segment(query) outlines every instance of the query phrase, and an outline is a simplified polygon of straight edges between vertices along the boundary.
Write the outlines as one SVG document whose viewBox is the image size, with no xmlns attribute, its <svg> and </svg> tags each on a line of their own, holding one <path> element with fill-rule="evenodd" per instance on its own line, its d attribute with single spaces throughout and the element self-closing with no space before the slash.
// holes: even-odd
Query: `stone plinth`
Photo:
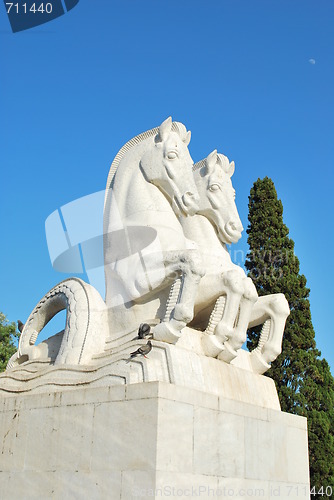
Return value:
<svg viewBox="0 0 334 500">
<path fill-rule="evenodd" d="M 129 500 L 133 498 L 187 498 L 194 496 L 204 499 L 218 497 L 257 496 L 266 499 L 275 497 L 294 499 L 309 498 L 308 460 L 306 419 L 276 410 L 226 398 L 221 396 L 162 382 L 147 382 L 138 384 L 80 388 L 62 392 L 1 396 L 1 432 L 0 495 L 2 499 L 81 498 Z"/>
<path fill-rule="evenodd" d="M 270 378 L 252 372 L 249 363 L 249 353 L 241 349 L 237 358 L 230 364 L 204 355 L 201 342 L 202 333 L 185 327 L 184 335 L 176 345 L 169 344 L 153 340 L 153 349 L 147 359 L 142 356 L 130 359 L 130 354 L 139 347 L 146 344 L 146 340 L 132 340 L 136 332 L 131 332 L 124 338 L 113 340 L 106 343 L 105 351 L 95 356 L 90 365 L 58 365 L 50 364 L 50 359 L 28 361 L 0 375 L 0 395 L 32 393 L 44 393 L 48 391 L 63 391 L 94 386 L 126 385 L 144 382 L 164 382 L 209 393 L 262 407 L 280 410 L 280 405 L 274 381 Z"/>
</svg>

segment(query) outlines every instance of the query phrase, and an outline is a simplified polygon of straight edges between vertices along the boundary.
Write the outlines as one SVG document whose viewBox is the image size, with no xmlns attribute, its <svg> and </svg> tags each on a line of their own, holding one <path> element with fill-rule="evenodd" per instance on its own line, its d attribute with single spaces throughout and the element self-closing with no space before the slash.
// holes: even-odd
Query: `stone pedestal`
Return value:
<svg viewBox="0 0 334 500">
<path fill-rule="evenodd" d="M 155 381 L 135 384 L 80 388 L 59 392 L 1 396 L 1 434 L 0 495 L 1 499 L 40 499 L 44 498 L 129 500 L 133 498 L 210 498 L 253 497 L 267 499 L 278 497 L 298 500 L 309 497 L 307 434 L 306 419 L 268 408 L 164 382 Z"/>
</svg>

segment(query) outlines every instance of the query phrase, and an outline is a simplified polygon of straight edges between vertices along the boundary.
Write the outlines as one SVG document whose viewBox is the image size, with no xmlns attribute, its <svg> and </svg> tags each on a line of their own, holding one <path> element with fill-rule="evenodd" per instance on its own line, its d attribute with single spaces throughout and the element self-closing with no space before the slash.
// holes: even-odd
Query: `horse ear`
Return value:
<svg viewBox="0 0 334 500">
<path fill-rule="evenodd" d="M 173 118 L 169 117 L 160 125 L 159 130 L 159 140 L 161 141 L 165 141 L 168 137 L 171 131 L 172 127 L 172 119 Z"/>
<path fill-rule="evenodd" d="M 191 138 L 191 131 L 188 131 L 184 140 L 184 142 L 186 145 L 187 146 L 189 145 Z"/>
<path fill-rule="evenodd" d="M 234 173 L 235 169 L 235 165 L 234 161 L 231 161 L 229 166 L 228 173 L 228 174 L 231 178 Z"/>
<path fill-rule="evenodd" d="M 212 173 L 217 161 L 217 150 L 213 150 L 207 157 L 206 160 L 207 174 L 208 174 Z"/>
</svg>

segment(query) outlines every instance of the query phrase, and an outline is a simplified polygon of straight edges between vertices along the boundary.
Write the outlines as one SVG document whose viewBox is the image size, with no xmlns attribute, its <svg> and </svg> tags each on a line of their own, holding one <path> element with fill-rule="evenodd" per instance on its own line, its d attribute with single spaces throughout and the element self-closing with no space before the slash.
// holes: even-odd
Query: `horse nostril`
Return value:
<svg viewBox="0 0 334 500">
<path fill-rule="evenodd" d="M 227 231 L 232 233 L 235 232 L 241 233 L 243 229 L 241 222 L 239 225 L 238 223 L 233 221 L 229 221 L 226 225 L 225 227 Z"/>
<path fill-rule="evenodd" d="M 186 192 L 183 196 L 183 198 L 185 205 L 188 205 L 192 203 L 193 202 L 194 194 L 191 192 L 190 191 Z"/>
<path fill-rule="evenodd" d="M 192 198 L 196 195 L 195 194 L 189 191 L 188 191 L 184 194 L 187 195 L 187 196 Z"/>
<path fill-rule="evenodd" d="M 194 203 L 198 204 L 200 199 L 198 194 L 189 191 L 185 193 L 184 197 L 186 202 Z"/>
</svg>

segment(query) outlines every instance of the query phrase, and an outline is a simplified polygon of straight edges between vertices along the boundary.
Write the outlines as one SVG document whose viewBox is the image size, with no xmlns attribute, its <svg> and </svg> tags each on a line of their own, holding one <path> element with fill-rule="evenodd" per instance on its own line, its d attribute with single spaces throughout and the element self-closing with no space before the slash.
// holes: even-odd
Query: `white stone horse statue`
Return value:
<svg viewBox="0 0 334 500">
<path fill-rule="evenodd" d="M 262 373 L 270 367 L 270 363 L 280 354 L 283 333 L 286 319 L 289 314 L 289 306 L 283 294 L 277 294 L 259 297 L 252 281 L 239 266 L 232 263 L 226 244 L 238 242 L 243 229 L 235 203 L 235 192 L 232 185 L 231 178 L 234 172 L 234 162 L 230 162 L 225 156 L 214 151 L 206 159 L 199 162 L 194 166 L 194 176 L 200 199 L 197 214 L 191 218 L 182 218 L 181 222 L 186 236 L 197 243 L 205 263 L 205 274 L 200 283 L 195 301 L 195 316 L 190 326 L 204 330 L 206 334 L 203 339 L 203 346 L 206 354 L 229 362 L 238 355 L 238 351 L 246 340 L 247 328 L 264 323 L 258 347 L 251 354 L 251 360 L 254 371 Z"/>
<path fill-rule="evenodd" d="M 132 341 L 133 333 L 143 321 L 153 326 L 153 339 L 174 344 L 178 341 L 186 325 L 203 331 L 202 344 L 205 354 L 229 362 L 236 358 L 245 339 L 248 327 L 263 324 L 259 345 L 250 354 L 253 370 L 259 373 L 265 372 L 280 352 L 285 320 L 289 313 L 287 301 L 281 293 L 258 298 L 254 285 L 241 268 L 232 263 L 225 244 L 238 242 L 243 229 L 234 200 L 235 194 L 231 181 L 235 164 L 215 151 L 194 166 L 188 148 L 190 134 L 183 125 L 168 118 L 160 126 L 137 136 L 124 145 L 114 159 L 108 177 L 104 213 L 104 254 L 106 289 L 105 302 L 93 287 L 76 278 L 65 280 L 48 292 L 35 307 L 24 325 L 17 352 L 11 359 L 8 366 L 13 367 L 29 360 L 40 360 L 57 364 L 88 364 L 102 352 L 110 339 L 122 346 Z M 63 309 L 67 311 L 66 324 L 63 331 L 38 345 L 35 344 L 39 334 L 52 317 Z"/>
<path fill-rule="evenodd" d="M 198 196 L 192 172 L 193 162 L 188 150 L 190 135 L 184 125 L 169 118 L 158 127 L 143 133 L 126 143 L 115 157 L 108 176 L 104 215 L 104 243 L 106 290 L 106 304 L 93 287 L 76 278 L 69 279 L 57 285 L 42 298 L 33 310 L 25 324 L 20 340 L 18 351 L 10 360 L 8 368 L 29 360 L 50 360 L 55 364 L 87 364 L 104 349 L 106 339 L 111 334 L 113 338 L 132 332 L 141 322 L 150 320 L 153 324 L 165 319 L 156 327 L 155 334 L 161 341 L 176 342 L 182 330 L 193 317 L 193 307 L 197 286 L 203 273 L 198 252 L 192 242 L 185 238 L 178 216 L 182 214 L 186 216 L 194 214 L 197 210 Z M 67 311 L 65 330 L 36 346 L 37 337 L 51 318 L 63 309 Z M 181 277 L 182 287 L 173 308 L 166 319 L 170 286 L 177 276 Z"/>
<path fill-rule="evenodd" d="M 198 253 L 192 242 L 186 239 L 178 217 L 193 215 L 197 210 L 198 196 L 192 171 L 193 161 L 188 150 L 190 134 L 182 123 L 174 122 L 169 117 L 159 127 L 143 133 L 126 143 L 116 156 L 110 170 L 107 182 L 104 216 L 104 250 L 106 293 L 106 304 L 109 309 L 109 322 L 113 339 L 123 335 L 125 331 L 132 332 L 141 322 L 157 323 L 162 320 L 155 328 L 155 339 L 175 343 L 181 335 L 181 331 L 193 317 L 193 306 L 198 284 L 203 273 Z M 171 284 L 180 275 L 182 284 L 174 307 L 166 317 L 166 305 Z"/>
</svg>

